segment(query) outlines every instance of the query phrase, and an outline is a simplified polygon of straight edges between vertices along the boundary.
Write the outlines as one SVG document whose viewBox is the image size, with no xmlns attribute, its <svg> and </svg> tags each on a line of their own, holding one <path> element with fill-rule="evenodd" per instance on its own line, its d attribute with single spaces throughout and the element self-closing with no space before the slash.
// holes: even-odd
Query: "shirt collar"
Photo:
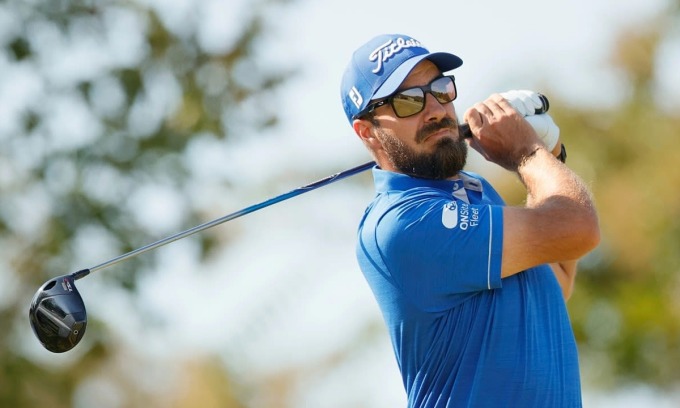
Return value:
<svg viewBox="0 0 680 408">
<path fill-rule="evenodd" d="M 451 180 L 435 180 L 418 178 L 381 169 L 377 165 L 372 169 L 376 191 L 379 193 L 390 191 L 404 191 L 412 188 L 421 187 L 428 187 L 443 190 L 449 192 L 462 188 L 482 192 L 482 183 L 476 178 L 465 172 L 459 172 L 459 179 Z"/>
</svg>

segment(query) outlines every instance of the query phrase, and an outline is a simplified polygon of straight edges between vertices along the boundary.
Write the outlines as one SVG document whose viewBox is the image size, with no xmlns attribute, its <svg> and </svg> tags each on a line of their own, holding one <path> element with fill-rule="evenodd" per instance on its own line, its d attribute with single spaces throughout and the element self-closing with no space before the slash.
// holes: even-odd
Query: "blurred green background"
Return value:
<svg viewBox="0 0 680 408">
<path fill-rule="evenodd" d="M 90 314 L 84 342 L 64 356 L 44 351 L 30 332 L 27 313 L 31 297 L 46 279 L 87 267 L 189 227 L 367 160 L 342 115 L 337 92 L 342 65 L 332 72 L 315 72 L 334 92 L 290 103 L 290 95 L 312 95 L 314 89 L 303 89 L 309 63 L 299 45 L 314 41 L 329 44 L 310 55 L 321 60 L 332 55 L 343 61 L 369 34 L 317 30 L 334 6 L 282 0 L 233 2 L 183 1 L 170 11 L 161 1 L 6 1 L 0 5 L 0 270 L 3 283 L 0 294 L 0 407 L 200 407 L 391 406 L 403 400 L 383 325 L 353 259 L 353 229 L 373 190 L 367 173 L 268 212 L 269 218 L 247 219 L 192 238 L 173 249 L 139 257 L 78 282 Z M 506 89 L 526 86 L 522 68 L 551 100 L 551 113 L 569 150 L 568 162 L 592 187 L 600 214 L 603 237 L 600 247 L 582 261 L 575 292 L 568 304 L 580 350 L 586 400 L 596 407 L 628 387 L 641 387 L 653 396 L 679 402 L 680 365 L 680 153 L 676 150 L 680 123 L 679 61 L 680 37 L 680 3 L 676 0 L 618 26 L 601 62 L 617 79 L 615 97 L 597 107 L 567 95 L 538 67 L 496 66 L 468 80 Z M 515 178 L 472 159 L 471 168 L 491 177 L 510 203 L 521 204 L 525 193 Z M 385 3 L 388 23 L 373 29 L 409 32 L 410 11 Z M 513 24 L 478 27 L 497 36 L 504 30 L 533 30 L 524 19 Z M 369 25 L 375 15 L 357 10 L 344 29 Z M 535 11 L 548 24 L 560 17 L 547 6 Z M 327 345 L 312 351 L 288 331 Z M 463 5 L 452 2 L 444 7 L 461 12 L 450 24 L 465 18 Z M 664 72 L 677 87 L 669 89 L 658 78 Z M 177 279 L 167 282 L 163 274 L 178 267 Z M 456 31 L 445 40 L 456 53 Z M 459 116 L 472 101 L 456 101 Z M 466 92 L 465 77 L 457 73 L 461 95 Z M 334 289 L 335 297 L 306 302 Z M 430 10 L 423 19 L 441 20 L 441 15 Z M 371 381 L 351 381 L 359 370 Z M 267 348 L 286 341 L 298 348 Z M 529 48 L 529 44 L 508 43 L 504 48 Z M 500 3 L 485 2 L 490 16 Z M 330 309 L 317 312 L 309 304 L 323 304 Z M 461 41 L 475 48 L 475 35 Z M 296 131 L 315 119 L 312 130 Z M 216 261 L 229 258 L 228 269 Z M 300 43 L 286 41 L 285 31 Z M 203 287 L 189 282 L 201 278 Z"/>
</svg>

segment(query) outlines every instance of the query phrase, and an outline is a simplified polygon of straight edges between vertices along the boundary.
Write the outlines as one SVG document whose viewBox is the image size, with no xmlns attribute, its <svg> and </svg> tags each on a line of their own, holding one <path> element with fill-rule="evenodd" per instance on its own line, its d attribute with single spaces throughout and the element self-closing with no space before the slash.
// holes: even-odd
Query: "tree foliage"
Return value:
<svg viewBox="0 0 680 408">
<path fill-rule="evenodd" d="M 675 387 L 680 381 L 680 229 L 680 198 L 676 188 L 680 183 L 680 172 L 677 142 L 680 117 L 676 112 L 660 109 L 656 90 L 660 44 L 673 35 L 672 27 L 680 17 L 677 8 L 667 14 L 634 25 L 622 32 L 611 56 L 611 62 L 625 77 L 629 92 L 622 104 L 614 109 L 591 112 L 561 109 L 555 115 L 569 146 L 571 164 L 591 183 L 599 212 L 603 239 L 600 248 L 582 262 L 576 290 L 569 304 L 581 353 L 581 360 L 589 379 L 600 385 L 617 386 L 633 382 L 644 382 L 664 387 Z"/>
<path fill-rule="evenodd" d="M 239 25 L 232 38 L 226 38 L 217 46 L 207 47 L 188 17 L 183 25 L 169 25 L 155 9 L 135 2 L 11 0 L 0 5 L 0 16 L 5 23 L 0 40 L 0 99 L 0 245 L 3 255 L 1 275 L 18 289 L 2 302 L 0 317 L 3 327 L 24 327 L 27 323 L 28 298 L 46 279 L 92 265 L 78 265 L 80 254 L 74 242 L 106 241 L 116 256 L 157 239 L 159 232 L 130 216 L 130 209 L 154 192 L 173 191 L 184 209 L 174 225 L 194 225 L 205 220 L 200 207 L 192 197 L 191 182 L 194 176 L 186 154 L 196 140 L 216 145 L 235 137 L 239 129 L 265 129 L 278 123 L 269 97 L 295 70 L 261 67 L 259 51 L 266 30 L 265 8 L 285 1 L 252 2 L 249 9 L 231 8 L 242 15 L 224 23 Z M 73 361 L 52 367 L 22 354 L 17 344 L 25 340 L 16 333 L 22 330 L 4 330 L 0 340 L 0 406 L 71 406 L 83 381 L 112 364 L 116 357 L 104 323 L 90 317 L 87 336 L 98 340 Z M 139 274 L 150 267 L 154 258 L 144 257 L 130 261 L 130 266 L 105 277 L 115 286 L 134 293 Z M 135 382 L 117 381 L 130 391 L 124 405 L 140 406 L 151 397 Z M 210 253 L 213 242 L 207 233 L 198 238 L 204 255 Z"/>
</svg>

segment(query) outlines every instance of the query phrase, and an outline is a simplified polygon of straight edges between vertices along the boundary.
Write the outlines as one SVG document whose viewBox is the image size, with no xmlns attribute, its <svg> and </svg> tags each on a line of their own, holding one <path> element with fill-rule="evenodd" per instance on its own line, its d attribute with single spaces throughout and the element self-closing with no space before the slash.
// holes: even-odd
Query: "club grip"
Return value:
<svg viewBox="0 0 680 408">
<path fill-rule="evenodd" d="M 461 137 L 464 138 L 472 138 L 472 133 L 468 124 L 466 123 L 461 123 L 463 124 L 459 125 L 459 132 Z"/>
<path fill-rule="evenodd" d="M 540 108 L 536 108 L 535 113 L 537 115 L 546 113 L 549 109 L 550 106 L 548 98 L 544 95 L 538 92 L 537 94 L 543 104 Z M 459 127 L 459 132 L 462 138 L 472 138 L 472 133 L 468 124 L 463 122 Z"/>
<path fill-rule="evenodd" d="M 540 99 L 542 103 L 542 107 L 535 109 L 535 114 L 542 114 L 546 113 L 549 109 L 550 106 L 548 98 L 544 95 L 540 93 L 536 93 Z"/>
</svg>

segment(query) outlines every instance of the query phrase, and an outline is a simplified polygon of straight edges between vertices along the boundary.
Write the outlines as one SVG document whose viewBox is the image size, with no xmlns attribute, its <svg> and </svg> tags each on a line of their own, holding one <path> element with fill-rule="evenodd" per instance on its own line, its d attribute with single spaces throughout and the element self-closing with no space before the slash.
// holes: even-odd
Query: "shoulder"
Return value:
<svg viewBox="0 0 680 408">
<path fill-rule="evenodd" d="M 434 207 L 440 207 L 442 203 L 453 200 L 451 194 L 438 189 L 426 187 L 416 187 L 403 191 L 389 191 L 379 195 L 376 199 L 376 203 L 379 203 L 382 208 L 381 212 L 385 215 L 391 215 L 395 217 L 414 216 L 418 217 L 423 213 Z"/>
<path fill-rule="evenodd" d="M 388 191 L 378 194 L 369 207 L 362 224 L 362 229 L 372 231 L 384 239 L 388 237 L 392 239 L 399 237 L 405 237 L 414 231 L 427 226 L 430 219 L 435 218 L 440 219 L 442 209 L 448 203 L 452 201 L 451 195 L 439 189 L 424 187 L 416 187 L 402 191 Z"/>
</svg>

